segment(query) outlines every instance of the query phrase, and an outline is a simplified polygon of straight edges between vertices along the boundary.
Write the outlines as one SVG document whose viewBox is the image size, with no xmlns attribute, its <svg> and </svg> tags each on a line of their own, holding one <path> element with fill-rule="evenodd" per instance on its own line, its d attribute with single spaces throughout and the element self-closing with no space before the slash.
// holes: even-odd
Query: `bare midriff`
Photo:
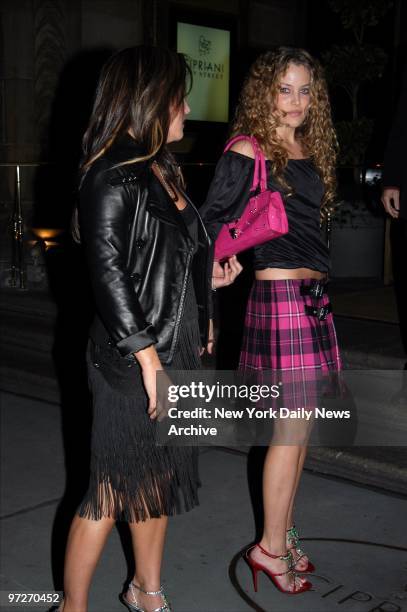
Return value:
<svg viewBox="0 0 407 612">
<path fill-rule="evenodd" d="M 306 268 L 285 269 L 277 268 L 267 268 L 255 271 L 255 278 L 258 280 L 280 280 L 303 279 L 323 279 L 327 277 L 326 273 Z"/>
</svg>

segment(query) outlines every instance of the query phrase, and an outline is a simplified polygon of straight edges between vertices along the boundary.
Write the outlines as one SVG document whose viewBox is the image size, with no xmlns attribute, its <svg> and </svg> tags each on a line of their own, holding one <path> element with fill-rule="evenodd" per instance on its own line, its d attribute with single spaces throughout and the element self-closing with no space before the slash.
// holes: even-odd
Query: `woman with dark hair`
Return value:
<svg viewBox="0 0 407 612">
<path fill-rule="evenodd" d="M 320 221 L 333 201 L 335 190 L 336 139 L 332 123 L 327 89 L 320 64 L 303 49 L 281 48 L 261 55 L 253 64 L 243 87 L 231 134 L 255 136 L 267 160 L 268 188 L 280 192 L 284 200 L 289 228 L 288 233 L 253 248 L 255 278 L 247 306 L 239 369 L 243 372 L 261 377 L 266 370 L 279 373 L 277 380 L 283 380 L 283 396 L 288 408 L 315 407 L 318 396 L 318 383 L 322 376 L 339 370 L 341 366 L 331 309 L 326 292 L 326 282 L 329 265 L 328 249 L 320 234 Z M 282 592 L 293 594 L 309 590 L 312 584 L 295 573 L 312 572 L 315 568 L 299 547 L 299 536 L 293 521 L 294 502 L 306 454 L 306 445 L 310 430 L 310 424 L 284 423 L 281 418 L 275 427 L 274 435 L 265 460 L 263 475 L 264 530 L 260 542 L 247 551 L 246 558 L 252 569 L 256 589 L 258 571 L 266 572 Z M 216 239 L 222 224 L 240 217 L 248 200 L 254 172 L 253 149 L 247 141 L 238 141 L 220 159 L 205 205 L 200 211 L 212 238 Z M 216 279 L 223 276 L 222 266 L 215 262 L 213 274 Z"/>
<path fill-rule="evenodd" d="M 93 419 L 90 484 L 72 524 L 68 540 L 65 564 L 63 612 L 82 612 L 86 611 L 90 582 L 108 535 L 116 520 L 128 521 L 135 559 L 135 574 L 121 600 L 129 610 L 166 612 L 170 609 L 161 587 L 160 572 L 168 516 L 180 512 L 182 504 L 187 511 L 198 503 L 197 490 L 199 484 L 196 453 L 191 447 L 156 446 L 158 406 L 155 375 L 165 367 L 188 370 L 200 367 L 200 352 L 208 341 L 208 306 L 211 287 L 208 252 L 210 241 L 197 210 L 184 192 L 181 173 L 167 147 L 168 143 L 182 139 L 184 120 L 190 109 L 185 99 L 190 72 L 183 55 L 161 48 L 141 46 L 122 50 L 109 59 L 101 73 L 90 123 L 84 138 L 84 157 L 81 170 L 79 225 L 97 312 L 89 335 L 88 374 L 93 400 Z M 236 260 L 231 260 L 224 277 L 216 286 L 230 283 L 240 270 Z"/>
</svg>

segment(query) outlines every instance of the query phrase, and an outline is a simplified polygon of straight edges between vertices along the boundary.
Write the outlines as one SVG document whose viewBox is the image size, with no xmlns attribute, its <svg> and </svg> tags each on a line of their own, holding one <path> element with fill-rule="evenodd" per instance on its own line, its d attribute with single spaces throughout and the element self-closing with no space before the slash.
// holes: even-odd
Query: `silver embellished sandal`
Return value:
<svg viewBox="0 0 407 612">
<path fill-rule="evenodd" d="M 129 588 L 133 601 L 131 602 L 126 598 L 124 594 L 121 594 L 120 601 L 127 607 L 130 612 L 171 612 L 171 608 L 169 603 L 166 598 L 162 585 L 158 591 L 147 591 L 142 588 L 133 582 L 129 582 Z M 156 596 L 160 595 L 163 601 L 163 605 L 150 611 L 148 611 L 138 605 L 135 589 L 136 589 L 146 595 Z"/>
<path fill-rule="evenodd" d="M 298 556 L 294 561 L 294 568 L 305 556 L 306 558 L 306 553 L 300 548 L 299 539 L 299 535 L 294 523 L 291 528 L 287 530 L 287 537 L 288 551 L 294 550 Z M 307 565 L 304 569 L 300 569 L 296 568 L 297 573 L 310 573 L 314 572 L 316 568 L 313 563 L 308 560 Z"/>
</svg>

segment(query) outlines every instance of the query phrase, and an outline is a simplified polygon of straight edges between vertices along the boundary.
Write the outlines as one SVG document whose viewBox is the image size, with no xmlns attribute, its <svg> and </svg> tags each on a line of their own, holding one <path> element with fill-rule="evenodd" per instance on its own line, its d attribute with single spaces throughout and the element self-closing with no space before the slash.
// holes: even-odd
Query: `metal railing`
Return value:
<svg viewBox="0 0 407 612">
<path fill-rule="evenodd" d="M 27 288 L 27 283 L 24 258 L 24 225 L 21 194 L 22 190 L 22 175 L 21 170 L 24 168 L 37 168 L 41 166 L 52 165 L 47 162 L 36 162 L 30 163 L 23 162 L 21 163 L 0 163 L 0 168 L 14 168 L 14 178 L 13 176 L 14 187 L 13 208 L 11 216 L 12 235 L 11 268 L 10 287 L 14 288 L 18 288 L 23 290 Z"/>
</svg>

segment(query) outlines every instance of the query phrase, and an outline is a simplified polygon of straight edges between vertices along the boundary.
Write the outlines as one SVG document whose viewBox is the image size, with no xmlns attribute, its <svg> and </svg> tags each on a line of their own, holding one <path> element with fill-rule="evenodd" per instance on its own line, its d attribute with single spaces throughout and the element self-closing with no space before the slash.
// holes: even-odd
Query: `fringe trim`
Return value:
<svg viewBox="0 0 407 612">
<path fill-rule="evenodd" d="M 104 517 L 110 517 L 121 521 L 136 522 L 167 515 L 173 515 L 181 512 L 183 508 L 187 511 L 199 504 L 197 490 L 200 485 L 198 471 L 198 452 L 196 448 L 188 447 L 169 447 L 156 445 L 156 423 L 147 416 L 147 400 L 145 394 L 138 393 L 133 396 L 124 395 L 110 387 L 99 370 L 91 367 L 89 376 L 93 397 L 94 417 L 92 437 L 91 474 L 88 490 L 78 510 L 79 516 L 97 521 Z"/>
</svg>

